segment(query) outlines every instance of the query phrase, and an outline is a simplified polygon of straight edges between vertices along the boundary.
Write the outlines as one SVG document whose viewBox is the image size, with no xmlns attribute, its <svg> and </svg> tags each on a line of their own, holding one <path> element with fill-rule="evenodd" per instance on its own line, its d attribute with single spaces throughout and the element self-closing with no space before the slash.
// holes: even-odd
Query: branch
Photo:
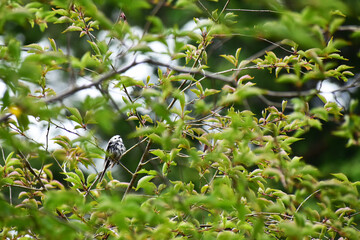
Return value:
<svg viewBox="0 0 360 240">
<path fill-rule="evenodd" d="M 335 94 L 333 93 L 347 91 L 352 88 L 356 88 L 360 87 L 360 74 L 353 79 L 352 78 L 352 83 L 331 91 L 330 92 L 326 92 L 319 90 L 322 88 L 318 89 L 314 89 L 299 91 L 293 91 L 295 92 L 287 91 L 273 91 L 264 89 L 263 91 L 263 95 L 265 95 L 275 97 L 280 97 L 287 98 L 304 96 L 315 95 L 319 93 L 330 93 Z"/>
<path fill-rule="evenodd" d="M 25 186 L 20 185 L 16 184 L 8 184 L 4 186 L 11 187 L 15 187 L 29 190 L 36 191 L 42 191 L 40 192 L 44 191 L 48 191 L 46 189 L 40 188 L 36 188 Z"/>
<path fill-rule="evenodd" d="M 316 191 L 312 193 L 303 200 L 297 208 L 295 212 L 296 213 L 297 213 L 304 203 L 310 198 L 317 193 L 321 191 L 319 188 L 317 191 L 316 189 Z"/>
<path fill-rule="evenodd" d="M 275 97 L 281 97 L 285 98 L 298 97 L 302 96 L 315 95 L 315 94 L 320 93 L 320 91 L 316 89 L 307 90 L 299 91 L 293 91 L 295 92 L 287 91 L 273 91 L 264 89 L 263 91 L 263 95 L 265 95 Z"/>
<path fill-rule="evenodd" d="M 356 25 L 348 25 L 344 26 L 341 26 L 337 29 L 340 31 L 356 31 L 360 30 L 360 27 Z"/>
<path fill-rule="evenodd" d="M 160 0 L 162 1 L 159 1 L 149 16 L 150 17 L 152 17 L 156 15 L 164 4 L 165 4 L 165 0 Z M 151 22 L 148 20 L 145 25 L 144 28 L 142 36 L 143 39 L 144 36 L 148 31 L 151 25 Z"/>
<path fill-rule="evenodd" d="M 230 0 L 227 0 L 227 1 L 224 6 L 217 19 L 217 22 L 222 14 L 223 14 L 230 2 Z"/>
<path fill-rule="evenodd" d="M 55 97 L 50 98 L 45 100 L 45 103 L 53 103 L 59 101 L 60 101 L 73 94 L 82 90 L 83 90 L 96 86 L 109 79 L 115 76 L 115 75 L 123 73 L 129 69 L 137 65 L 143 63 L 134 61 L 132 63 L 127 66 L 122 68 L 122 69 L 116 71 L 112 71 L 107 73 L 103 75 L 98 79 L 92 83 L 87 85 L 78 86 L 71 89 Z"/>
<path fill-rule="evenodd" d="M 126 190 L 123 196 L 122 200 L 124 200 L 124 199 L 128 193 L 129 193 L 133 186 L 138 175 L 138 173 L 141 169 L 143 165 L 143 164 L 146 160 L 146 157 L 148 153 L 152 142 L 149 140 L 141 158 L 133 176 L 132 177 Z"/>
<path fill-rule="evenodd" d="M 209 10 L 202 4 L 200 0 L 197 0 L 196 5 L 204 11 L 205 11 L 208 16 L 208 17 L 212 19 L 212 21 L 216 22 L 217 20 L 213 18 L 213 17 Z"/>
<path fill-rule="evenodd" d="M 282 46 L 278 43 L 273 42 L 265 38 L 264 38 L 257 36 L 247 34 L 239 33 L 231 33 L 229 34 L 215 34 L 212 36 L 217 37 L 230 37 L 237 36 L 244 37 L 255 38 L 269 43 L 276 46 L 287 52 L 291 54 L 294 54 L 294 51 L 289 50 Z"/>
<path fill-rule="evenodd" d="M 220 80 L 227 83 L 236 84 L 235 77 L 229 77 L 221 75 L 218 74 L 220 73 L 215 73 L 203 70 L 194 69 L 186 67 L 180 67 L 160 62 L 150 59 L 143 61 L 143 63 L 148 63 L 152 65 L 154 65 L 166 67 L 172 70 L 183 73 L 195 74 L 199 74 L 203 75 L 203 76 L 211 79 Z M 297 97 L 301 96 L 314 95 L 320 92 L 318 91 L 320 90 L 315 89 L 300 91 L 296 91 L 292 92 L 288 91 L 273 91 L 265 89 L 264 88 L 263 93 L 264 95 L 276 97 Z M 258 66 L 253 66 L 250 68 L 258 68 Z"/>
<path fill-rule="evenodd" d="M 259 10 L 253 9 L 225 9 L 228 11 L 235 11 L 250 12 L 257 12 L 266 13 L 264 12 L 269 13 L 282 13 L 279 11 L 270 10 L 264 9 L 266 10 L 262 9 L 257 9 Z"/>
<path fill-rule="evenodd" d="M 21 156 L 23 160 L 23 162 L 25 166 L 31 173 L 32 174 L 33 174 L 38 181 L 43 190 L 47 191 L 47 189 L 43 183 L 39 175 L 37 175 L 31 166 L 29 162 L 24 155 L 20 152 L 19 153 Z"/>
<path fill-rule="evenodd" d="M 148 63 L 152 65 L 162 66 L 181 73 L 198 74 L 199 74 L 211 79 L 220 80 L 224 82 L 235 84 L 235 78 L 233 77 L 228 77 L 220 75 L 217 73 L 215 73 L 207 71 L 200 69 L 196 69 L 185 67 L 180 67 L 164 63 L 156 61 L 151 59 L 148 59 L 143 62 L 144 63 Z"/>
<path fill-rule="evenodd" d="M 122 157 L 139 145 L 148 139 L 148 137 L 145 138 L 131 147 L 132 148 L 127 149 L 122 155 Z M 90 192 L 92 188 L 96 183 L 99 179 L 101 175 L 100 173 L 97 177 L 89 187 L 86 191 L 84 195 L 85 198 Z M 133 178 L 135 174 L 131 172 L 128 168 L 119 161 L 119 163 L 124 169 L 125 170 L 126 170 Z"/>
<path fill-rule="evenodd" d="M 198 63 L 200 64 L 200 59 L 203 53 L 206 46 L 204 44 L 204 47 L 202 48 L 200 53 L 194 63 L 191 69 L 195 68 Z M 173 98 L 173 99 L 170 104 L 169 104 L 167 109 L 170 110 L 177 100 L 177 98 Z M 189 80 L 184 80 L 186 81 L 183 81 L 181 85 L 180 85 L 178 89 L 180 90 L 187 82 Z M 182 92 L 186 90 L 184 89 L 183 89 Z"/>
</svg>

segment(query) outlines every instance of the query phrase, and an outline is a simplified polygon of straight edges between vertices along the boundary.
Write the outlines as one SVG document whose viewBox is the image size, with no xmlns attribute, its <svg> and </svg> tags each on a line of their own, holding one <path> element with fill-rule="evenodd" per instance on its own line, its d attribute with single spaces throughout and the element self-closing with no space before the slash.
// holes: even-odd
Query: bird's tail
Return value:
<svg viewBox="0 0 360 240">
<path fill-rule="evenodd" d="M 105 163 L 103 171 L 101 172 L 99 176 L 99 181 L 97 182 L 101 183 L 105 174 L 111 163 L 110 159 L 108 157 L 105 159 Z"/>
</svg>

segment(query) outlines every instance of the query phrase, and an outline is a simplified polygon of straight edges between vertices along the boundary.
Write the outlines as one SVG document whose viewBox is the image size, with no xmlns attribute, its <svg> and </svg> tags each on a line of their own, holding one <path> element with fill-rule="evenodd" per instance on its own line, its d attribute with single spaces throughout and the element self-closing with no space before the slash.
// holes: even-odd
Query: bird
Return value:
<svg viewBox="0 0 360 240">
<path fill-rule="evenodd" d="M 109 141 L 106 148 L 106 155 L 104 163 L 104 168 L 102 172 L 100 173 L 98 182 L 101 183 L 106 172 L 109 167 L 111 168 L 115 165 L 120 163 L 120 160 L 122 156 L 126 150 L 126 148 L 120 135 L 114 135 Z"/>
</svg>

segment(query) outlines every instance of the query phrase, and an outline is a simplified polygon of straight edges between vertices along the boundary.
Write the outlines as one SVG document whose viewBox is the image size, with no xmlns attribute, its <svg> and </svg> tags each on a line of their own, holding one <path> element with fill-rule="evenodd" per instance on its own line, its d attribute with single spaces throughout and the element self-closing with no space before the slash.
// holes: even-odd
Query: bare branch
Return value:
<svg viewBox="0 0 360 240">
<path fill-rule="evenodd" d="M 279 91 L 263 90 L 263 94 L 268 96 L 277 97 L 281 97 L 285 98 L 296 97 L 304 96 L 315 95 L 318 93 L 320 93 L 320 91 L 316 89 L 310 89 L 312 90 L 296 91 L 293 92 L 289 91 Z"/>
<path fill-rule="evenodd" d="M 215 34 L 212 36 L 217 37 L 229 37 L 238 36 L 245 37 L 256 38 L 260 40 L 264 41 L 276 46 L 289 53 L 293 54 L 294 52 L 283 47 L 278 43 L 273 42 L 265 38 L 260 37 L 252 35 L 245 34 L 241 33 L 232 33 L 228 34 Z"/>
<path fill-rule="evenodd" d="M 161 0 L 161 2 L 160 0 L 152 11 L 150 15 L 151 16 L 155 16 L 157 13 L 161 8 L 164 5 L 165 1 L 166 0 Z M 144 37 L 144 36 L 148 31 L 150 27 L 151 23 L 149 20 L 148 20 L 145 25 L 144 28 L 142 37 Z"/>
<path fill-rule="evenodd" d="M 234 11 L 249 12 L 254 12 L 269 13 L 282 13 L 279 11 L 277 11 L 265 9 L 225 9 L 228 11 Z"/>
<path fill-rule="evenodd" d="M 90 191 L 92 188 L 100 178 L 102 172 L 100 172 L 100 173 L 97 177 L 89 187 L 86 191 L 84 195 L 85 198 L 90 192 Z M 122 156 L 126 155 L 129 152 L 142 143 L 148 139 L 148 137 L 145 138 L 139 142 L 134 145 L 130 148 L 125 151 Z M 133 173 L 124 165 L 120 162 L 119 163 L 133 178 L 135 174 L 136 173 Z"/>
<path fill-rule="evenodd" d="M 195 66 L 199 63 L 200 65 L 200 59 L 204 51 L 205 47 L 204 46 L 201 50 L 201 51 L 198 56 L 193 65 L 192 68 L 197 67 Z M 172 102 L 169 104 L 167 109 L 171 109 L 173 105 L 174 105 L 177 100 L 177 98 L 173 98 Z M 180 85 L 178 89 L 180 89 L 186 84 L 188 80 L 184 80 L 181 85 Z M 184 89 L 183 91 L 185 91 Z"/>
<path fill-rule="evenodd" d="M 321 191 L 321 189 L 319 189 L 315 191 L 305 198 L 304 201 L 303 200 L 297 208 L 295 212 L 296 213 L 297 213 L 305 202 L 310 198 L 317 193 Z"/>
<path fill-rule="evenodd" d="M 122 200 L 123 198 L 123 201 L 126 196 L 130 191 L 135 183 L 135 181 L 138 175 L 138 173 L 141 169 L 143 165 L 143 164 L 146 160 L 146 158 L 148 154 L 151 144 L 152 143 L 151 140 L 149 140 L 141 158 L 133 176 L 132 177 L 126 190 L 124 194 Z"/>
<path fill-rule="evenodd" d="M 211 72 L 202 70 L 185 67 L 180 67 L 164 63 L 160 62 L 150 59 L 146 60 L 144 62 L 154 65 L 166 67 L 172 70 L 183 73 L 195 74 L 199 74 L 211 79 L 215 79 L 220 80 L 224 82 L 235 84 L 235 78 L 233 77 L 228 77 L 220 75 L 219 75 L 216 73 Z"/>
<path fill-rule="evenodd" d="M 115 71 L 111 71 L 103 75 L 92 83 L 87 85 L 78 86 L 71 89 L 55 97 L 50 98 L 45 100 L 46 103 L 53 103 L 59 101 L 60 101 L 73 94 L 82 90 L 83 90 L 96 86 L 109 79 L 119 74 L 123 73 L 133 67 L 143 62 L 139 62 L 133 61 L 132 63 L 127 66 L 122 68 L 122 69 Z"/>
<path fill-rule="evenodd" d="M 215 22 L 218 20 L 214 19 L 212 15 L 208 9 L 202 4 L 200 0 L 197 0 L 197 4 L 201 9 L 205 11 L 208 16 L 209 17 Z"/>
<path fill-rule="evenodd" d="M 219 16 L 217 20 L 219 19 L 219 18 L 223 13 L 226 9 L 230 2 L 230 0 L 227 0 L 227 1 L 224 6 L 221 12 L 220 12 Z"/>
<path fill-rule="evenodd" d="M 21 155 L 25 166 L 35 177 L 38 181 L 41 187 L 46 191 L 47 191 L 47 189 L 43 183 L 39 175 L 35 173 L 35 172 L 31 166 L 29 162 L 24 155 L 20 152 L 20 156 Z"/>
<path fill-rule="evenodd" d="M 46 191 L 46 189 L 40 188 L 36 188 L 25 186 L 20 185 L 16 184 L 7 184 L 9 185 L 4 185 L 10 187 L 15 187 L 29 190 L 34 191 Z"/>
</svg>

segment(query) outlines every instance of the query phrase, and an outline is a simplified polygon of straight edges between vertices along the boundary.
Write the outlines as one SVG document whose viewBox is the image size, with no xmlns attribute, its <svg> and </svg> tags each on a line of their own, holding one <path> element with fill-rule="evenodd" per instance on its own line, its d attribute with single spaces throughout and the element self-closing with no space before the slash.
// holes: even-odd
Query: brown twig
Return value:
<svg viewBox="0 0 360 240">
<path fill-rule="evenodd" d="M 148 137 L 145 138 L 131 147 L 132 148 L 127 149 L 123 154 L 123 156 L 125 155 L 139 145 L 148 139 Z M 87 189 L 85 194 L 83 195 L 86 197 L 88 195 L 92 188 L 100 178 L 101 174 L 102 173 L 100 173 L 88 189 Z M 135 173 L 133 173 L 124 165 L 120 162 L 119 163 L 133 178 L 134 174 Z"/>
<path fill-rule="evenodd" d="M 269 13 L 282 13 L 279 11 L 270 10 L 264 9 L 266 10 L 262 9 L 225 9 L 228 11 L 234 11 L 249 12 L 254 12 Z"/>
<path fill-rule="evenodd" d="M 152 11 L 150 15 L 151 16 L 155 16 L 164 4 L 165 2 L 165 0 L 161 0 L 161 2 L 160 0 Z M 145 25 L 144 28 L 142 36 L 143 38 L 144 36 L 148 31 L 150 27 L 151 23 L 149 20 L 148 20 Z"/>
<path fill-rule="evenodd" d="M 123 73 L 129 69 L 137 65 L 143 63 L 134 61 L 132 63 L 116 71 L 111 71 L 105 74 L 100 76 L 99 78 L 90 84 L 86 85 L 78 86 L 71 89 L 55 97 L 50 98 L 45 100 L 45 103 L 52 103 L 60 101 L 73 94 L 82 90 L 83 90 L 96 86 L 109 79 L 119 74 Z"/>
<path fill-rule="evenodd" d="M 38 181 L 41 187 L 46 191 L 47 191 L 47 189 L 43 183 L 39 175 L 37 175 L 31 166 L 29 162 L 24 155 L 20 152 L 20 154 L 23 160 L 25 167 L 29 170 L 31 174 L 33 174 Z"/>
<path fill-rule="evenodd" d="M 224 6 L 221 12 L 220 13 L 218 19 L 217 17 L 217 21 L 218 21 L 220 17 L 226 9 L 230 2 L 230 0 L 227 0 L 227 1 Z"/>
<path fill-rule="evenodd" d="M 152 143 L 151 140 L 149 140 L 141 158 L 136 169 L 134 174 L 131 179 L 127 188 L 123 196 L 122 200 L 124 200 L 126 196 L 130 191 L 135 183 L 137 177 L 139 172 L 143 166 L 143 164 L 146 160 L 146 158 L 148 154 L 151 144 Z"/>
</svg>

